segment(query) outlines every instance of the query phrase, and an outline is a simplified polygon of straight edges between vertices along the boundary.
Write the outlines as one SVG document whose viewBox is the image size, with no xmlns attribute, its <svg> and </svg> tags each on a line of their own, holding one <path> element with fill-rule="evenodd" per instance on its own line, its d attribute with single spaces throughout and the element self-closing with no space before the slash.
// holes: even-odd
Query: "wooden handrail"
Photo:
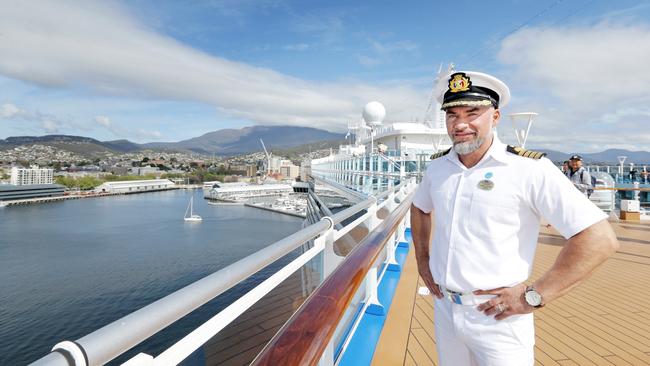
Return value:
<svg viewBox="0 0 650 366">
<path fill-rule="evenodd" d="M 338 324 L 369 271 L 381 253 L 392 234 L 397 228 L 401 220 L 408 211 L 413 196 L 412 192 L 390 216 L 385 219 L 380 225 L 363 240 L 357 246 L 328 278 L 322 283 L 272 339 L 257 357 L 251 365 L 275 366 L 280 365 L 316 365 L 321 358 L 322 354 L 330 341 Z"/>
<path fill-rule="evenodd" d="M 611 191 L 633 191 L 650 192 L 650 188 L 643 188 L 623 187 L 595 187 L 594 190 Z"/>
</svg>

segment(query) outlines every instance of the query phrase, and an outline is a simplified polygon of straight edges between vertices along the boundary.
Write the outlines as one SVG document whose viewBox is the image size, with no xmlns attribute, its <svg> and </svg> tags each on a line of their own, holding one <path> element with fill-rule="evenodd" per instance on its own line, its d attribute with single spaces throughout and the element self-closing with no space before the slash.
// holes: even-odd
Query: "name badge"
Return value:
<svg viewBox="0 0 650 366">
<path fill-rule="evenodd" d="M 494 182 L 486 179 L 484 180 L 479 181 L 478 186 L 479 189 L 488 191 L 493 189 L 494 187 Z"/>
</svg>

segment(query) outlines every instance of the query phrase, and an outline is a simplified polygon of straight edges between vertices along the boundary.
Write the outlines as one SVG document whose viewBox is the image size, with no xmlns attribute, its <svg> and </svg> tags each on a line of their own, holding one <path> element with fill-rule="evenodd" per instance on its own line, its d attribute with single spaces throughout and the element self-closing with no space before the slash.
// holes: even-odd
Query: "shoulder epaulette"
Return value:
<svg viewBox="0 0 650 366">
<path fill-rule="evenodd" d="M 539 159 L 547 155 L 545 154 L 547 153 L 533 151 L 531 150 L 527 150 L 523 148 L 510 145 L 507 145 L 507 151 L 514 154 L 524 157 L 535 159 Z"/>
<path fill-rule="evenodd" d="M 436 159 L 443 156 L 447 154 L 451 151 L 451 148 L 449 148 L 449 149 L 432 154 L 430 157 L 431 160 Z"/>
</svg>

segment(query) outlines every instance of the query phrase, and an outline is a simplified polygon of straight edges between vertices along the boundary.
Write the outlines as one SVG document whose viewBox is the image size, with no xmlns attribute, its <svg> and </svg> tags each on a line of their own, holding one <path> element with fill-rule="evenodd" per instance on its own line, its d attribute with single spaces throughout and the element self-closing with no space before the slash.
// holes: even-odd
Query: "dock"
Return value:
<svg viewBox="0 0 650 366">
<path fill-rule="evenodd" d="M 61 196 L 31 198 L 15 200 L 10 200 L 0 201 L 0 207 L 34 204 L 57 202 L 74 199 L 87 198 L 91 198 L 113 196 L 131 194 L 146 193 L 155 192 L 178 189 L 193 189 L 196 187 L 171 187 L 173 188 L 155 189 L 151 189 L 144 191 L 140 191 L 117 193 L 111 193 L 103 192 L 99 193 L 95 192 L 85 192 L 77 194 L 65 194 Z"/>
<path fill-rule="evenodd" d="M 535 366 L 602 365 L 650 365 L 650 295 L 647 288 L 650 283 L 650 222 L 619 221 L 612 224 L 621 245 L 615 255 L 608 260 L 585 282 L 567 294 L 535 312 L 536 337 L 535 354 Z M 410 250 L 395 296 L 372 362 L 372 366 L 417 365 L 438 365 L 436 343 L 433 324 L 434 314 L 432 297 L 418 295 L 417 288 L 425 285 L 418 275 L 414 255 L 414 250 Z M 532 279 L 538 278 L 552 265 L 565 241 L 555 230 L 541 227 Z"/>
</svg>

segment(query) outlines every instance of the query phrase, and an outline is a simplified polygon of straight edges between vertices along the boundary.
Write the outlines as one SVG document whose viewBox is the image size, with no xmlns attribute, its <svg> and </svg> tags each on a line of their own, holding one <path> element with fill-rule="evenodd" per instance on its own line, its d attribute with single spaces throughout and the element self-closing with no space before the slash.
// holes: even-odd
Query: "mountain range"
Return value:
<svg viewBox="0 0 650 366">
<path fill-rule="evenodd" d="M 608 149 L 601 152 L 591 153 L 584 153 L 576 152 L 566 153 L 558 151 L 543 149 L 533 149 L 532 150 L 548 153 L 546 157 L 555 162 L 561 162 L 569 159 L 573 155 L 577 155 L 581 156 L 585 164 L 592 164 L 607 163 L 610 165 L 619 165 L 617 156 L 627 156 L 625 163 L 646 164 L 650 165 L 650 152 L 646 151 L 631 151 L 623 149 Z"/>
<path fill-rule="evenodd" d="M 122 152 L 134 152 L 147 149 L 188 152 L 210 155 L 212 154 L 229 156 L 261 151 L 262 147 L 260 142 L 262 138 L 268 150 L 288 149 L 303 145 L 328 141 L 336 145 L 344 140 L 344 135 L 307 127 L 281 126 L 254 126 L 240 129 L 224 129 L 207 133 L 201 136 L 177 142 L 156 142 L 139 144 L 124 140 L 102 141 L 87 137 L 63 135 L 28 136 L 9 137 L 5 140 L 0 139 L 0 149 L 7 149 L 23 145 L 39 144 L 51 146 L 82 154 L 89 154 L 107 151 Z"/>
<path fill-rule="evenodd" d="M 109 151 L 126 153 L 148 149 L 187 152 L 213 155 L 230 156 L 254 152 L 258 152 L 262 150 L 260 139 L 262 139 L 269 150 L 307 150 L 312 146 L 320 148 L 336 147 L 345 140 L 344 135 L 307 127 L 285 126 L 254 126 L 240 129 L 223 129 L 207 133 L 197 137 L 177 142 L 156 142 L 139 144 L 124 140 L 102 141 L 87 137 L 63 135 L 29 136 L 10 137 L 4 140 L 0 139 L 0 150 L 10 149 L 14 147 L 23 145 L 40 144 L 47 145 L 85 155 L 89 155 Z M 545 149 L 535 149 L 534 147 L 530 149 L 547 153 L 547 157 L 553 161 L 558 162 L 566 160 L 573 154 L 581 155 L 586 164 L 599 163 L 618 164 L 617 156 L 627 156 L 626 163 L 645 164 L 650 164 L 650 151 L 632 151 L 621 149 L 609 149 L 598 153 L 563 152 Z"/>
</svg>

